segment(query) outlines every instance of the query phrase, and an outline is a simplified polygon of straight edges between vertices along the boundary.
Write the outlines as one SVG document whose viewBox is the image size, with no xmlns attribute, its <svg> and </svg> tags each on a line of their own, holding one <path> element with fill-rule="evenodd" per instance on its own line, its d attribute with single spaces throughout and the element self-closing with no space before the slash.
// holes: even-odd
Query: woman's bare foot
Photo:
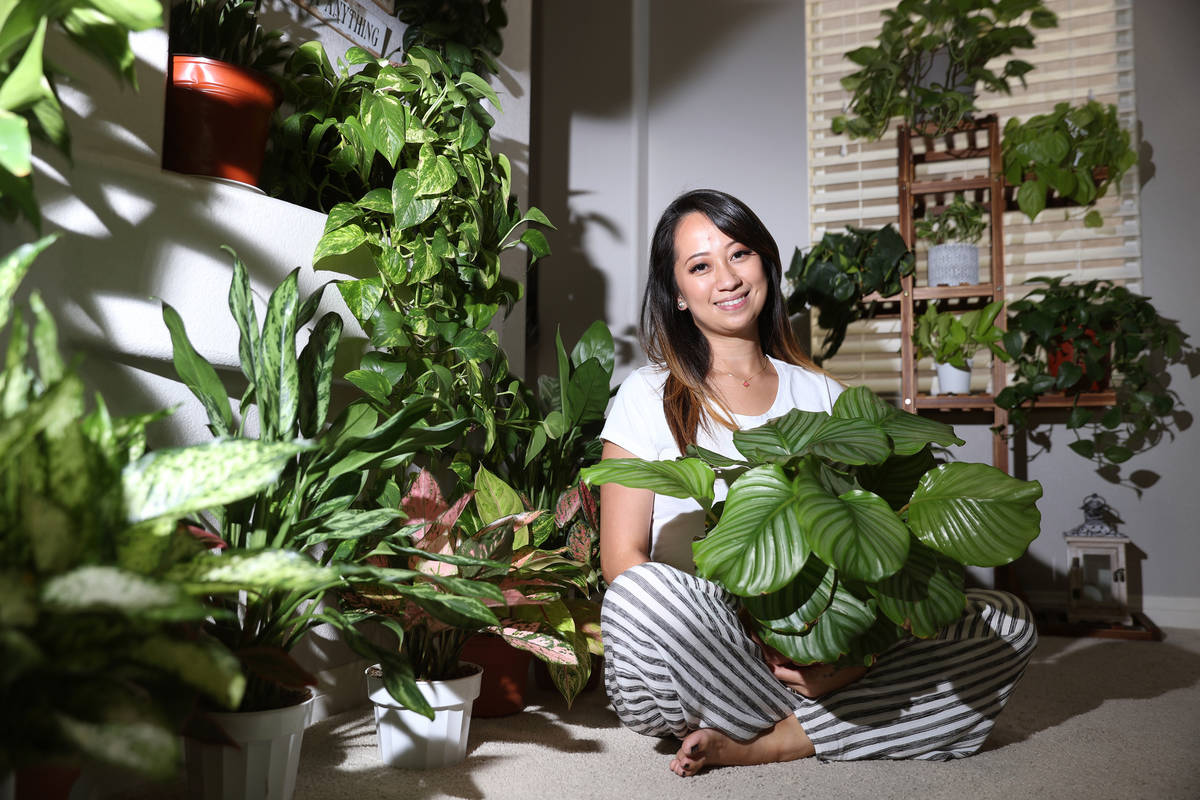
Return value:
<svg viewBox="0 0 1200 800">
<path fill-rule="evenodd" d="M 696 730 L 683 739 L 680 749 L 670 763 L 670 770 L 683 777 L 693 776 L 704 768 L 723 765 L 746 765 L 788 761 L 815 755 L 815 748 L 795 716 L 789 715 L 775 725 L 773 729 L 748 742 L 737 742 L 719 731 L 709 728 Z"/>
</svg>

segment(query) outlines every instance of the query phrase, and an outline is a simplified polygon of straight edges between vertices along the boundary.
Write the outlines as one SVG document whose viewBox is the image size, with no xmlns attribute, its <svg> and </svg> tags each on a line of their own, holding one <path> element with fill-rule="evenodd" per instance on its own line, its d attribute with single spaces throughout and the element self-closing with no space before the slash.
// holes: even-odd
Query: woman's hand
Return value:
<svg viewBox="0 0 1200 800">
<path fill-rule="evenodd" d="M 867 667 L 820 663 L 805 665 L 796 664 L 775 649 L 761 641 L 752 630 L 750 636 L 760 647 L 766 662 L 775 677 L 789 689 L 809 699 L 814 699 L 846 686 L 860 679 L 867 672 Z"/>
</svg>

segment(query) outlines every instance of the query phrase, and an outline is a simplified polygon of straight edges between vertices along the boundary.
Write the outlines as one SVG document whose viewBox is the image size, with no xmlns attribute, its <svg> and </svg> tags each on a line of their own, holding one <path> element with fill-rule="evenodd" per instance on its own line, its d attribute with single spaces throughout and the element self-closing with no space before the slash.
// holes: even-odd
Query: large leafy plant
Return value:
<svg viewBox="0 0 1200 800">
<path fill-rule="evenodd" d="M 163 414 L 114 419 L 99 396 L 89 410 L 82 382 L 59 358 L 55 323 L 36 294 L 31 296 L 32 326 L 12 304 L 13 293 L 34 258 L 54 237 L 22 246 L 0 262 L 0 332 L 7 328 L 7 352 L 0 383 L 0 694 L 6 723 L 0 735 L 0 775 L 22 766 L 46 762 L 106 764 L 161 778 L 172 776 L 180 761 L 178 730 L 198 695 L 219 707 L 237 707 L 246 685 L 235 656 L 200 627 L 206 618 L 225 619 L 169 574 L 198 555 L 199 546 L 179 530 L 178 519 L 214 505 L 235 502 L 273 482 L 302 445 L 225 439 L 205 445 L 145 452 L 145 425 Z"/>
<path fill-rule="evenodd" d="M 419 679 L 442 680 L 458 676 L 460 651 L 468 638 L 479 633 L 495 633 L 511 646 L 531 653 L 545 663 L 569 704 L 588 681 L 592 653 L 601 653 L 598 634 L 598 606 L 578 598 L 588 592 L 590 565 L 571 558 L 565 548 L 546 550 L 532 544 L 529 525 L 545 512 L 529 512 L 515 491 L 486 469 L 479 468 L 474 489 L 448 504 L 431 472 L 422 469 L 399 504 L 407 523 L 378 544 L 375 555 L 386 555 L 393 564 L 399 557 L 424 575 L 415 585 L 437 596 L 451 590 L 468 591 L 482 602 L 460 604 L 449 614 L 444 608 L 430 607 L 424 595 L 398 593 L 386 585 L 357 591 L 354 603 L 395 619 L 404 630 L 403 652 Z"/>
<path fill-rule="evenodd" d="M 882 10 L 884 21 L 875 46 L 864 46 L 846 53 L 846 58 L 861 68 L 840 80 L 850 94 L 849 115 L 838 115 L 831 124 L 834 134 L 848 133 L 852 137 L 881 138 L 893 117 L 903 117 L 910 126 L 920 125 L 930 135 L 939 135 L 957 126 L 975 110 L 974 93 L 978 83 L 990 91 L 1011 93 L 1011 79 L 1025 84 L 1025 76 L 1034 66 L 1016 58 L 1001 63 L 997 60 L 1034 45 L 1034 37 L 1029 28 L 1056 27 L 1058 18 L 1039 0 L 903 0 L 895 7 Z"/>
<path fill-rule="evenodd" d="M 162 311 L 173 341 L 175 365 L 180 377 L 203 404 L 214 436 L 291 447 L 296 451 L 279 480 L 243 501 L 216 506 L 194 521 L 203 540 L 220 548 L 220 555 L 174 569 L 171 576 L 194 591 L 209 593 L 214 606 L 227 612 L 216 617 L 209 628 L 241 658 L 249 687 L 242 705 L 243 711 L 292 703 L 305 684 L 316 682 L 287 655 L 305 634 L 321 623 L 330 623 L 353 650 L 384 665 L 386 684 L 398 699 L 431 713 L 413 684 L 412 670 L 395 648 L 376 644 L 359 629 L 367 614 L 340 609 L 336 596 L 360 584 L 389 580 L 397 593 L 416 592 L 427 605 L 453 605 L 461 599 L 452 591 L 427 597 L 407 585 L 419 574 L 413 570 L 382 571 L 366 562 L 376 542 L 403 513 L 378 501 L 396 489 L 393 473 L 403 470 L 417 452 L 444 446 L 462 434 L 463 422 L 423 426 L 434 401 L 415 397 L 390 416 L 382 416 L 365 403 L 352 403 L 335 416 L 332 411 L 333 361 L 342 330 L 342 318 L 331 311 L 314 324 L 305 347 L 297 354 L 297 336 L 315 313 L 322 288 L 307 298 L 300 298 L 294 271 L 271 293 L 260 329 L 245 266 L 235 257 L 228 303 L 238 326 L 240 364 L 246 387 L 239 404 L 240 420 L 234 415 L 224 386 L 214 368 L 194 350 L 179 315 L 165 302 Z M 256 411 L 257 433 L 247 424 L 250 410 Z M 389 625 L 400 638 L 404 630 Z"/>
<path fill-rule="evenodd" d="M 1014 118 L 1006 122 L 1002 141 L 1003 159 L 1006 181 L 1015 188 L 1018 207 L 1033 221 L 1046 207 L 1050 193 L 1055 193 L 1063 200 L 1090 208 L 1103 196 L 1114 182 L 1119 186 L 1124 173 L 1137 163 L 1137 155 L 1130 145 L 1130 134 L 1120 126 L 1115 105 L 1103 105 L 1096 101 L 1089 101 L 1075 108 L 1064 102 L 1056 105 L 1053 112 L 1034 116 L 1024 122 Z M 1093 208 L 1083 217 L 1086 227 L 1099 227 L 1102 222 L 1100 213 Z"/>
<path fill-rule="evenodd" d="M 809 306 L 819 308 L 818 325 L 828 331 L 822 344 L 824 350 L 813 358 L 818 364 L 833 357 L 842 345 L 850 322 L 872 316 L 876 303 L 863 303 L 865 296 L 876 293 L 885 299 L 901 292 L 901 277 L 912 274 L 915 268 L 915 256 L 890 224 L 880 229 L 866 229 L 850 226 L 843 232 L 829 232 L 805 255 L 797 247 L 785 277 L 792 288 L 787 302 L 789 314 L 797 314 Z"/>
<path fill-rule="evenodd" d="M 1073 284 L 1062 277 L 1038 277 L 1027 281 L 1036 285 L 1021 299 L 1010 304 L 1010 318 L 1003 346 L 1014 357 L 1014 379 L 996 398 L 997 405 L 1009 409 L 1013 426 L 1030 427 L 1029 410 L 1041 395 L 1057 392 L 1075 397 L 1066 424 L 1078 436 L 1068 447 L 1113 476 L 1115 467 L 1173 434 L 1177 398 L 1168 386 L 1164 366 L 1185 361 L 1194 351 L 1176 322 L 1161 317 L 1148 298 L 1102 279 Z M 1080 394 L 1107 389 L 1112 376 L 1118 378 L 1112 406 L 1100 408 L 1079 405 Z"/>
<path fill-rule="evenodd" d="M 907 634 L 928 638 L 961 615 L 965 606 L 961 565 L 998 566 L 1015 560 L 1039 533 L 1039 483 L 1022 481 L 984 464 L 954 462 L 935 466 L 929 445 L 963 444 L 947 425 L 899 411 L 883 402 L 861 386 L 840 394 L 831 414 L 795 410 L 758 428 L 735 432 L 734 443 L 742 457 L 734 460 L 698 448 L 676 462 L 609 459 L 583 472 L 590 483 L 613 482 L 677 497 L 695 499 L 708 513 L 709 533 L 693 545 L 697 572 L 739 596 L 760 639 L 799 664 L 842 661 L 870 665 L 876 655 Z M 714 484 L 718 476 L 730 483 L 726 501 L 715 504 Z"/>
<path fill-rule="evenodd" d="M 0 5 L 0 215 L 11 221 L 19 215 L 40 227 L 41 216 L 32 189 L 32 139 L 41 139 L 69 157 L 70 136 L 56 90 L 56 71 L 47 65 L 44 52 L 46 36 L 51 28 L 62 30 L 73 43 L 113 71 L 119 79 L 136 87 L 135 56 L 128 42 L 128 33 L 162 26 L 162 10 L 158 0 L 59 0 L 51 4 L 40 0 L 8 0 Z"/>
</svg>

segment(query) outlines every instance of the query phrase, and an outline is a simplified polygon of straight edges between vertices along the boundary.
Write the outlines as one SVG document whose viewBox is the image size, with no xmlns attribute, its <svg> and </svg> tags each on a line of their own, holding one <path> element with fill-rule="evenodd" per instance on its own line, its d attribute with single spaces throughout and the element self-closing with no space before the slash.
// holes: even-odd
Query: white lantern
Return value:
<svg viewBox="0 0 1200 800">
<path fill-rule="evenodd" d="M 1085 522 L 1064 534 L 1068 549 L 1069 579 L 1068 622 L 1104 622 L 1131 625 L 1133 621 L 1129 611 L 1126 575 L 1126 547 L 1131 540 L 1119 533 L 1104 519 L 1108 505 L 1099 495 L 1093 494 L 1084 499 Z"/>
</svg>

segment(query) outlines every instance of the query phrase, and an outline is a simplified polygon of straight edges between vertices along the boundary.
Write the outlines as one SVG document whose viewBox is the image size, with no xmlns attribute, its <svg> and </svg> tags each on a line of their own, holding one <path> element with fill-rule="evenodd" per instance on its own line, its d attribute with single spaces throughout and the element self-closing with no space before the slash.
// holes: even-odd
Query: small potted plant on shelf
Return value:
<svg viewBox="0 0 1200 800">
<path fill-rule="evenodd" d="M 170 60 L 165 109 L 163 167 L 177 172 L 221 178 L 257 187 L 272 119 L 283 93 L 269 73 L 287 60 L 292 48 L 278 31 L 265 31 L 257 18 L 262 0 L 181 0 L 171 5 L 169 29 Z"/>
<path fill-rule="evenodd" d="M 928 241 L 931 245 L 928 254 L 928 282 L 929 286 L 946 285 L 955 286 L 964 284 L 974 285 L 979 283 L 979 253 L 977 244 L 982 237 L 985 226 L 982 206 L 966 200 L 959 192 L 952 202 L 944 208 L 915 221 L 915 233 L 918 238 Z"/>
<path fill-rule="evenodd" d="M 848 226 L 845 232 L 829 232 L 806 254 L 796 249 L 785 276 L 791 288 L 787 301 L 788 314 L 799 314 L 810 306 L 819 309 L 818 325 L 828 331 L 822 344 L 823 351 L 813 357 L 820 364 L 835 355 L 844 340 L 849 323 L 872 316 L 876 302 L 864 303 L 865 296 L 876 293 L 883 299 L 898 294 L 901 289 L 901 278 L 914 272 L 916 258 L 890 223 L 879 230 Z"/>
<path fill-rule="evenodd" d="M 376 668 L 367 670 L 369 695 L 375 705 L 381 758 L 391 766 L 434 767 L 456 763 L 464 757 L 472 702 L 481 690 L 478 666 L 462 662 L 463 645 L 481 631 L 499 636 L 510 646 L 529 653 L 545 662 L 568 703 L 585 685 L 591 668 L 591 653 L 599 651 L 597 606 L 571 600 L 588 589 L 590 565 L 571 559 L 565 548 L 545 551 L 531 543 L 531 523 L 545 512 L 527 512 L 518 494 L 483 468 L 479 470 L 475 489 L 448 505 L 431 473 L 422 469 L 400 504 L 407 524 L 380 541 L 373 554 L 421 571 L 428 579 L 416 584 L 429 592 L 398 594 L 389 585 L 357 588 L 351 603 L 394 619 L 405 631 L 402 649 L 423 693 L 436 715 L 426 723 L 388 695 Z M 428 605 L 428 599 L 470 580 L 483 604 L 463 605 L 451 615 Z"/>
<path fill-rule="evenodd" d="M 935 303 L 930 303 L 918 320 L 913 336 L 916 358 L 932 357 L 936 365 L 939 394 L 969 394 L 971 368 L 974 356 L 981 349 L 989 349 L 995 357 L 1007 362 L 1010 357 L 1000 344 L 1004 333 L 993 323 L 1003 307 L 1002 301 L 995 301 L 982 308 L 960 313 L 938 311 Z"/>
<path fill-rule="evenodd" d="M 851 94 L 846 114 L 834 118 L 832 132 L 876 140 L 883 136 L 892 117 L 902 117 L 911 126 L 922 126 L 932 136 L 954 129 L 975 110 L 975 88 L 980 83 L 988 91 L 1011 93 L 1010 79 L 1025 83 L 1025 76 L 1034 66 L 1016 58 L 1000 63 L 996 60 L 1035 45 L 1031 28 L 1055 28 L 1058 18 L 1039 0 L 903 0 L 894 8 L 883 9 L 884 22 L 875 45 L 860 47 L 846 54 L 847 59 L 861 68 L 840 81 Z M 1000 70 L 995 72 L 988 62 L 993 62 Z"/>
<path fill-rule="evenodd" d="M 1047 393 L 1064 393 L 1073 399 L 1066 426 L 1073 431 L 1091 430 L 1069 445 L 1073 451 L 1105 468 L 1121 463 L 1171 435 L 1177 400 L 1166 384 L 1165 365 L 1178 362 L 1193 352 L 1186 342 L 1187 336 L 1176 323 L 1160 316 L 1149 299 L 1104 279 L 1071 284 L 1062 277 L 1038 277 L 1026 282 L 1037 284 L 1025 297 L 1010 304 L 1009 330 L 1003 344 L 1014 359 L 1015 373 L 1012 382 L 996 398 L 997 405 L 1009 409 L 1014 427 L 1029 426 L 1028 409 Z M 1112 396 L 1095 398 L 1105 404 L 1099 407 L 1084 398 L 1090 393 L 1104 392 L 1115 383 Z"/>
<path fill-rule="evenodd" d="M 1090 208 L 1105 194 L 1113 183 L 1118 185 L 1127 170 L 1137 163 L 1137 156 L 1130 145 L 1130 133 L 1120 127 L 1116 106 L 1089 101 L 1075 108 L 1066 102 L 1057 104 L 1053 112 L 1034 116 L 1024 122 L 1014 118 L 1005 123 L 1002 142 L 1003 160 L 1006 182 L 1016 188 L 1016 205 L 1032 220 L 1053 201 L 1052 196 L 1057 195 L 1059 204 L 1073 204 Z M 1086 227 L 1099 227 L 1102 222 L 1100 212 L 1092 207 L 1084 217 Z"/>
<path fill-rule="evenodd" d="M 674 462 L 609 459 L 583 472 L 589 483 L 618 483 L 676 497 L 696 499 L 708 514 L 708 535 L 693 544 L 697 573 L 726 587 L 750 614 L 758 637 L 797 663 L 847 663 L 871 665 L 876 655 L 906 635 L 929 637 L 961 615 L 965 606 L 962 565 L 998 566 L 1016 559 L 1039 533 L 1041 485 L 1011 477 L 988 465 L 956 461 L 936 466 L 929 445 L 962 445 L 949 426 L 890 407 L 862 386 L 841 393 L 830 414 L 795 410 L 760 427 L 733 433 L 741 459 L 729 459 L 699 449 Z M 724 504 L 715 502 L 714 482 L 719 475 L 730 483 Z"/>
</svg>

